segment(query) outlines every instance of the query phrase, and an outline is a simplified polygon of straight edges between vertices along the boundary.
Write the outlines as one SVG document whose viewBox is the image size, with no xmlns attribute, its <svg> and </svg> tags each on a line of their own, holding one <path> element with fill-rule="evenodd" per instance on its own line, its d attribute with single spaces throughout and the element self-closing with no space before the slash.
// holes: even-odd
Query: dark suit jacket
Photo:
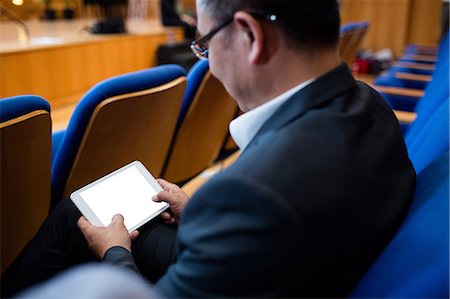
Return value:
<svg viewBox="0 0 450 299">
<path fill-rule="evenodd" d="M 317 79 L 283 104 L 263 126 L 236 162 L 232 166 L 215 176 L 195 194 L 185 208 L 178 231 L 178 259 L 155 285 L 161 294 L 168 297 L 254 296 L 259 297 L 337 297 L 346 296 L 393 235 L 401 222 L 412 200 L 415 181 L 415 173 L 409 159 L 398 124 L 392 112 L 379 95 L 364 83 L 356 82 L 344 64 Z"/>
</svg>

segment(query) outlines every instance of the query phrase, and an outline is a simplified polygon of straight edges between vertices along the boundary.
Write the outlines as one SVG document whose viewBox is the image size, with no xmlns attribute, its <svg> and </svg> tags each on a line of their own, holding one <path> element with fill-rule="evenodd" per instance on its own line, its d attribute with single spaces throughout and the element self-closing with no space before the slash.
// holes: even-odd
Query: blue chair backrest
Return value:
<svg viewBox="0 0 450 299">
<path fill-rule="evenodd" d="M 421 130 L 418 130 L 406 135 L 405 139 L 409 155 L 412 162 L 417 173 L 419 172 L 438 156 L 449 149 L 449 98 L 443 103 L 441 105 L 433 115 L 424 125 Z"/>
<path fill-rule="evenodd" d="M 0 122 L 4 122 L 9 120 L 31 112 L 37 110 L 44 110 L 50 112 L 50 106 L 48 102 L 44 99 L 38 96 L 34 95 L 19 95 L 6 98 L 0 100 Z"/>
<path fill-rule="evenodd" d="M 185 75 L 185 70 L 181 67 L 177 65 L 163 65 L 157 67 L 116 76 L 105 80 L 97 84 L 88 91 L 81 99 L 77 105 L 72 115 L 66 131 L 60 142 L 61 144 L 54 155 L 54 159 L 52 163 L 52 208 L 56 204 L 54 201 L 59 201 L 62 195 L 63 191 L 82 139 L 89 121 L 96 107 L 104 100 L 116 96 L 135 92 L 148 89 L 162 85 Z"/>
<path fill-rule="evenodd" d="M 187 75 L 187 84 L 185 94 L 184 96 L 180 113 L 177 123 L 177 128 L 179 128 L 185 117 L 187 112 L 189 109 L 206 74 L 209 70 L 209 64 L 208 60 L 198 60 L 189 71 Z"/>
<path fill-rule="evenodd" d="M 447 151 L 432 163 L 418 175 L 415 195 L 412 207 L 402 225 L 390 243 L 365 275 L 351 294 L 350 298 L 449 298 L 449 152 Z"/>
</svg>

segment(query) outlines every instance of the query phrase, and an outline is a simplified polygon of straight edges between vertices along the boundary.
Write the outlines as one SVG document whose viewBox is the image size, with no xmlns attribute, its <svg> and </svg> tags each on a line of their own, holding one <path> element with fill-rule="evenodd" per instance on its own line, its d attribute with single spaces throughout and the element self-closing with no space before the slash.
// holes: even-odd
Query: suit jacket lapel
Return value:
<svg viewBox="0 0 450 299">
<path fill-rule="evenodd" d="M 327 73 L 319 77 L 309 85 L 295 94 L 278 109 L 264 124 L 250 143 L 247 149 L 258 143 L 258 139 L 264 135 L 277 129 L 294 119 L 302 115 L 307 111 L 330 101 L 355 86 L 355 81 L 346 64 L 341 64 L 341 65 Z"/>
</svg>

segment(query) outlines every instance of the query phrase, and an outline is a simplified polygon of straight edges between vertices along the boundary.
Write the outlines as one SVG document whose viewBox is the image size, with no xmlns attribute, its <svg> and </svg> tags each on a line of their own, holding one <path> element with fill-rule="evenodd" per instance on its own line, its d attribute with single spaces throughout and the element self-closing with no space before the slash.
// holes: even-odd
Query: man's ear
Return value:
<svg viewBox="0 0 450 299">
<path fill-rule="evenodd" d="M 234 17 L 240 34 L 242 34 L 241 38 L 243 39 L 245 48 L 248 49 L 248 59 L 250 63 L 254 64 L 258 64 L 263 62 L 264 46 L 264 33 L 263 29 L 258 21 L 252 16 L 248 12 L 238 11 Z"/>
</svg>

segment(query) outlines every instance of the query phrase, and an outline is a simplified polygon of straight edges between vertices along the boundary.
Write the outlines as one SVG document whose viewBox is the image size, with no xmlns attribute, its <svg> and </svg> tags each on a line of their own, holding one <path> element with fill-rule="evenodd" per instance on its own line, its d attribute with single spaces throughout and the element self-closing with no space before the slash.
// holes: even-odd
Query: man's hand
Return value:
<svg viewBox="0 0 450 299">
<path fill-rule="evenodd" d="M 129 234 L 124 224 L 124 219 L 122 215 L 118 214 L 113 217 L 111 224 L 107 227 L 97 227 L 89 223 L 83 216 L 78 220 L 77 224 L 88 242 L 89 247 L 98 257 L 102 259 L 108 249 L 116 246 L 120 246 L 131 252 L 131 241 L 137 238 L 139 232 L 136 230 L 130 233 Z"/>
<path fill-rule="evenodd" d="M 181 14 L 180 17 L 181 20 L 187 23 L 192 27 L 196 27 L 197 26 L 197 22 L 196 19 L 189 15 L 185 14 Z"/>
<path fill-rule="evenodd" d="M 157 179 L 158 183 L 162 186 L 163 190 L 156 195 L 152 198 L 154 201 L 159 202 L 163 201 L 169 203 L 172 213 L 166 212 L 162 212 L 161 216 L 164 221 L 169 224 L 173 224 L 178 223 L 180 217 L 184 209 L 185 205 L 189 199 L 188 195 L 180 188 L 176 185 L 168 182 L 162 179 Z"/>
</svg>

